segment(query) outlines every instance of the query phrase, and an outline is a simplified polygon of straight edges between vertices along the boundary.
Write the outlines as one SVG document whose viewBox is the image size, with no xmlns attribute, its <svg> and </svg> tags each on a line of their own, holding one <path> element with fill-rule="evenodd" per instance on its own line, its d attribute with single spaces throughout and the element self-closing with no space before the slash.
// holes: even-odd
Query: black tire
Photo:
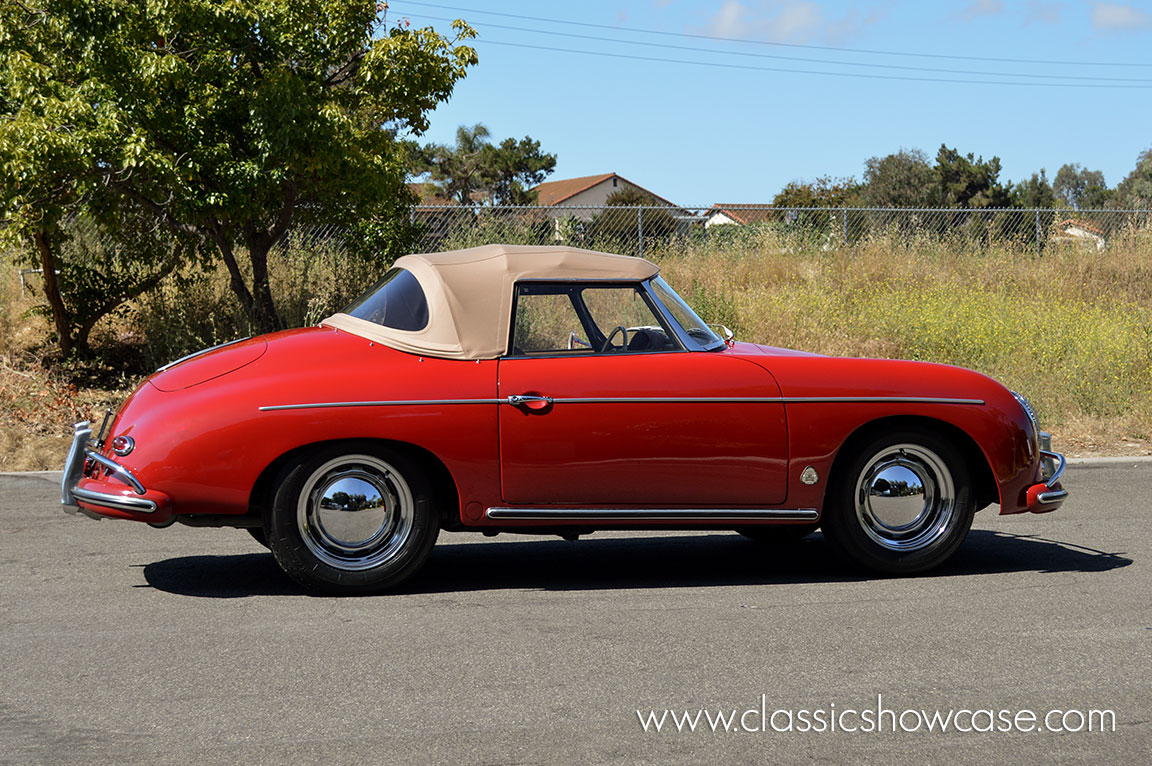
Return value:
<svg viewBox="0 0 1152 766">
<path fill-rule="evenodd" d="M 961 452 L 937 434 L 919 430 L 902 430 L 879 436 L 858 448 L 832 479 L 822 520 L 825 537 L 851 560 L 869 570 L 890 574 L 910 574 L 934 568 L 950 557 L 966 537 L 976 509 L 969 468 Z"/>
<path fill-rule="evenodd" d="M 402 455 L 369 442 L 345 442 L 312 451 L 281 471 L 263 521 L 273 555 L 284 572 L 311 592 L 331 594 L 374 594 L 392 588 L 413 574 L 425 562 L 438 536 L 439 526 L 426 477 L 417 464 Z"/>
<path fill-rule="evenodd" d="M 256 542 L 266 548 L 270 547 L 263 528 L 261 527 L 248 527 L 246 530 Z"/>
<path fill-rule="evenodd" d="M 739 527 L 735 531 L 748 538 L 761 543 L 774 545 L 791 544 L 799 541 L 816 531 L 819 527 L 818 523 L 810 524 L 777 524 Z"/>
</svg>

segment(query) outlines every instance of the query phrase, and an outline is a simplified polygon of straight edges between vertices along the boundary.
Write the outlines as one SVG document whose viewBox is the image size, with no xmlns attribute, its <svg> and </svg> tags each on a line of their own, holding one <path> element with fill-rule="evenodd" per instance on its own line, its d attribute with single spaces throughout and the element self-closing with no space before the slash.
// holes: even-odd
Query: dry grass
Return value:
<svg viewBox="0 0 1152 766">
<path fill-rule="evenodd" d="M 16 271 L 1 261 L 3 271 L 0 280 L 0 463 L 0 471 L 54 470 L 61 467 L 71 440 L 72 424 L 82 420 L 99 421 L 107 407 L 116 407 L 134 384 L 135 378 L 119 373 L 108 374 L 97 365 L 82 367 L 60 365 L 50 370 L 44 365 L 50 337 L 49 321 L 30 312 L 38 300 L 36 279 L 30 280 L 29 291 L 22 295 Z M 115 326 L 104 327 L 99 340 L 107 345 L 113 340 L 108 334 Z M 92 380 L 94 373 L 101 373 L 100 382 Z"/>
<path fill-rule="evenodd" d="M 876 239 L 849 250 L 825 251 L 818 244 L 765 231 L 720 245 L 704 243 L 645 253 L 659 262 L 665 275 L 709 321 L 725 322 L 743 339 L 836 355 L 909 358 L 956 364 L 985 372 L 1031 398 L 1060 446 L 1072 455 L 1152 455 L 1152 234 L 1111 243 L 1106 250 L 1051 249 L 1040 259 L 1027 248 L 979 248 L 930 240 Z M 92 339 L 105 358 L 85 365 L 54 364 L 48 321 L 28 312 L 40 300 L 35 291 L 23 296 L 12 263 L 0 262 L 0 471 L 54 469 L 62 464 L 73 421 L 99 419 L 105 407 L 115 406 L 148 370 L 181 354 L 250 332 L 230 296 L 225 273 L 188 270 L 123 315 L 103 321 Z M 344 305 L 384 270 L 384 266 L 350 262 L 333 253 L 290 252 L 272 261 L 275 295 L 288 324 L 309 324 Z"/>
<path fill-rule="evenodd" d="M 803 241 L 784 239 L 769 231 L 739 247 L 710 248 L 707 244 L 657 255 L 666 278 L 701 303 L 745 339 L 833 355 L 918 359 L 959 365 L 984 372 L 1031 398 L 1044 424 L 1074 454 L 1152 454 L 1152 238 L 1115 243 L 1106 250 L 1050 249 L 1042 259 L 1027 249 L 971 249 L 932 241 L 873 240 L 850 250 L 826 251 Z"/>
</svg>

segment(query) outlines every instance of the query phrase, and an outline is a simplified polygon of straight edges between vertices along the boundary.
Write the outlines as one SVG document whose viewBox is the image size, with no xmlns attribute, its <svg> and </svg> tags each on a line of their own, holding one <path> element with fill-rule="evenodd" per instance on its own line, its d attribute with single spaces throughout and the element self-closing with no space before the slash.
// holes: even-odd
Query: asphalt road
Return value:
<svg viewBox="0 0 1152 766">
<path fill-rule="evenodd" d="M 1002 517 L 984 510 L 960 553 L 942 571 L 909 579 L 866 579 L 834 560 L 820 536 L 786 548 L 765 547 L 729 533 L 597 534 L 574 543 L 548 538 L 444 535 L 423 574 L 402 594 L 368 598 L 315 598 L 301 595 L 246 532 L 89 521 L 59 512 L 57 486 L 46 476 L 0 476 L 0 762 L 9 763 L 735 763 L 1152 763 L 1152 462 L 1081 465 L 1069 469 L 1070 501 L 1055 515 Z M 892 732 L 917 721 L 903 711 L 963 710 L 1059 712 L 1057 725 L 1067 711 L 1113 710 L 1115 732 Z M 759 731 L 764 710 L 791 709 L 796 730 L 802 709 L 831 711 L 886 709 L 903 716 L 882 732 Z M 756 711 L 742 720 L 745 730 L 712 732 L 703 717 L 696 732 L 643 731 L 636 710 Z M 965 727 L 988 728 L 979 715 Z"/>
</svg>

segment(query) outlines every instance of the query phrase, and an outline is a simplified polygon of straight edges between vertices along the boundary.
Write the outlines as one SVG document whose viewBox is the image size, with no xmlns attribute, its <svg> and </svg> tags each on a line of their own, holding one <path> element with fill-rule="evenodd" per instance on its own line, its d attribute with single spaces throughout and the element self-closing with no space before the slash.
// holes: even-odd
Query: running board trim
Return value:
<svg viewBox="0 0 1152 766">
<path fill-rule="evenodd" d="M 485 515 L 487 519 L 504 520 L 592 521 L 606 521 L 621 520 L 625 521 L 670 520 L 690 522 L 730 520 L 737 521 L 759 520 L 788 521 L 817 521 L 820 513 L 815 509 L 590 509 L 558 508 L 517 508 L 495 507 L 486 509 Z"/>
</svg>

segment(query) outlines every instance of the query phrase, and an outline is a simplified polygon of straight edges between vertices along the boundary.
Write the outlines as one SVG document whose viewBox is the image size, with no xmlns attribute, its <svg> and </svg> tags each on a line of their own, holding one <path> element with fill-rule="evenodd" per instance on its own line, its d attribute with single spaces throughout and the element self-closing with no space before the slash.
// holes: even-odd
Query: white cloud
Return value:
<svg viewBox="0 0 1152 766">
<path fill-rule="evenodd" d="M 1152 14 L 1138 9 L 1131 5 L 1118 3 L 1096 3 L 1092 10 L 1092 23 L 1095 30 L 1102 32 L 1132 31 L 1152 27 Z"/>
<path fill-rule="evenodd" d="M 709 33 L 720 37 L 752 38 L 775 42 L 802 43 L 817 39 L 827 42 L 843 43 L 860 36 L 866 27 L 880 20 L 885 15 L 887 4 L 883 10 L 873 10 L 863 17 L 854 5 L 841 17 L 829 17 L 821 3 L 805 0 L 726 0 L 710 20 L 707 27 Z"/>
<path fill-rule="evenodd" d="M 1025 13 L 1025 25 L 1036 23 L 1058 24 L 1061 19 L 1063 8 L 1063 3 L 1044 0 L 1030 0 Z"/>
<path fill-rule="evenodd" d="M 986 16 L 998 15 L 1004 11 L 1004 4 L 1003 0 L 973 0 L 955 14 L 956 18 L 966 21 L 969 21 Z"/>
</svg>

